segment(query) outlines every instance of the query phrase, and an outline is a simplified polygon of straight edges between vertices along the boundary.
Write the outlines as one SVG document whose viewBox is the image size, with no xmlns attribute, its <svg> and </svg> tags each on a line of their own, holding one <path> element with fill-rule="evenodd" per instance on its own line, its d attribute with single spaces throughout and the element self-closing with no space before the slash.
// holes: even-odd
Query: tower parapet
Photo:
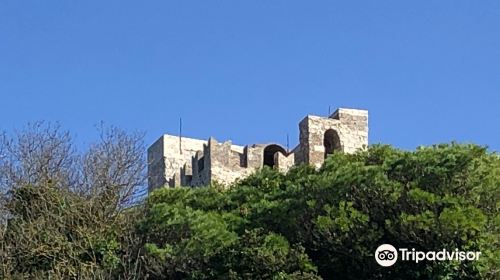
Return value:
<svg viewBox="0 0 500 280">
<path fill-rule="evenodd" d="M 328 155 L 337 152 L 353 153 L 358 150 L 365 148 L 368 144 L 368 111 L 353 109 L 339 108 L 334 113 L 327 117 L 308 115 L 299 124 L 299 143 L 290 153 L 278 144 L 256 144 L 244 146 L 233 145 L 230 141 L 220 143 L 212 136 L 208 141 L 170 135 L 164 135 L 148 148 L 148 187 L 149 191 L 162 186 L 171 187 L 182 186 L 204 186 L 216 182 L 227 185 L 239 178 L 246 177 L 256 170 L 266 166 L 285 172 L 294 165 L 301 164 L 308 164 L 317 167 L 321 166 Z"/>
</svg>

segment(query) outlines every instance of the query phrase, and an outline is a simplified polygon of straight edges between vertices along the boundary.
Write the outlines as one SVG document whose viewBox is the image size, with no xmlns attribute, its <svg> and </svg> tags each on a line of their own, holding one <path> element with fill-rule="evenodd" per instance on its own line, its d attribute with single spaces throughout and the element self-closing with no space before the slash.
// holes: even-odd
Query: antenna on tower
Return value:
<svg viewBox="0 0 500 280">
<path fill-rule="evenodd" d="M 181 155 L 182 153 L 182 118 L 180 118 L 179 121 L 179 149 Z"/>
</svg>

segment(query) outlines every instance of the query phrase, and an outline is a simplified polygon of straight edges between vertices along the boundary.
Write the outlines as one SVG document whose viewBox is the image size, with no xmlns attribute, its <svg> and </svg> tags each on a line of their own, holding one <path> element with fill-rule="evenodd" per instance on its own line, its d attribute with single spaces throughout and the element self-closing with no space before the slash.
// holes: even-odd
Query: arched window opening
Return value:
<svg viewBox="0 0 500 280">
<path fill-rule="evenodd" d="M 325 132 L 324 137 L 324 142 L 323 142 L 325 150 L 325 156 L 324 154 L 325 160 L 329 154 L 333 154 L 335 151 L 339 151 L 341 150 L 340 139 L 337 132 L 332 129 L 330 129 Z"/>
<path fill-rule="evenodd" d="M 198 161 L 198 172 L 201 172 L 204 168 L 204 157 L 201 157 Z"/>
<path fill-rule="evenodd" d="M 264 150 L 263 165 L 266 166 L 273 168 L 275 164 L 274 163 L 274 155 L 279 152 L 285 155 L 287 154 L 285 150 L 285 149 L 278 145 L 274 144 L 273 144 L 265 147 Z"/>
</svg>

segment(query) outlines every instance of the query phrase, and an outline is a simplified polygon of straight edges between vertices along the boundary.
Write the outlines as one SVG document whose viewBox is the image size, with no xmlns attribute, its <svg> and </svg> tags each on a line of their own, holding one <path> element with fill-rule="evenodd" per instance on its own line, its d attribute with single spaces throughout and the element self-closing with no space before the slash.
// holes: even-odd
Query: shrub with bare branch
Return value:
<svg viewBox="0 0 500 280">
<path fill-rule="evenodd" d="M 58 125 L 38 121 L 11 135 L 3 132 L 0 136 L 0 278 L 61 279 L 109 279 L 117 271 L 125 276 L 125 268 L 120 268 L 123 246 L 125 236 L 129 236 L 130 222 L 127 216 L 137 212 L 129 208 L 141 198 L 141 190 L 145 190 L 145 166 L 143 135 L 139 133 L 130 134 L 115 127 L 100 127 L 100 139 L 85 152 L 80 154 L 76 152 L 70 133 L 64 130 Z M 120 214 L 129 207 L 127 215 Z"/>
</svg>

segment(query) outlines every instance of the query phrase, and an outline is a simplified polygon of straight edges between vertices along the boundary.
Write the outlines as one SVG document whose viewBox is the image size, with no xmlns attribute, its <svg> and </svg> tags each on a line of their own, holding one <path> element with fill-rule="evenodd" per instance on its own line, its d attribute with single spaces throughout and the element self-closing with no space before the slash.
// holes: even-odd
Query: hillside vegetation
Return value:
<svg viewBox="0 0 500 280">
<path fill-rule="evenodd" d="M 114 171 L 121 176 L 131 173 L 120 173 L 117 163 L 122 159 L 115 154 L 114 161 L 101 161 L 112 143 L 124 144 L 114 138 L 107 138 L 109 146 L 94 146 L 100 153 L 90 153 L 87 163 L 93 163 L 91 172 L 74 180 L 87 182 L 86 188 L 70 182 L 66 173 L 41 170 L 37 180 L 6 180 L 3 168 L 2 227 L 0 234 L 0 278 L 7 279 L 299 279 L 498 279 L 500 275 L 500 215 L 500 157 L 480 146 L 451 144 L 419 148 L 414 151 L 403 151 L 384 145 L 377 145 L 353 155 L 337 153 L 330 156 L 319 170 L 306 166 L 295 167 L 285 175 L 266 168 L 226 189 L 216 185 L 204 188 L 161 189 L 151 194 L 145 201 L 134 206 L 124 202 L 124 183 L 134 187 L 138 182 L 111 180 Z M 398 262 L 390 268 L 379 267 L 374 258 L 374 250 L 385 242 L 403 248 L 414 248 L 421 251 L 448 250 L 482 251 L 480 261 L 448 262 Z M 12 172 L 21 178 L 26 166 L 19 165 Z M 85 171 L 85 164 L 67 170 Z"/>
</svg>

